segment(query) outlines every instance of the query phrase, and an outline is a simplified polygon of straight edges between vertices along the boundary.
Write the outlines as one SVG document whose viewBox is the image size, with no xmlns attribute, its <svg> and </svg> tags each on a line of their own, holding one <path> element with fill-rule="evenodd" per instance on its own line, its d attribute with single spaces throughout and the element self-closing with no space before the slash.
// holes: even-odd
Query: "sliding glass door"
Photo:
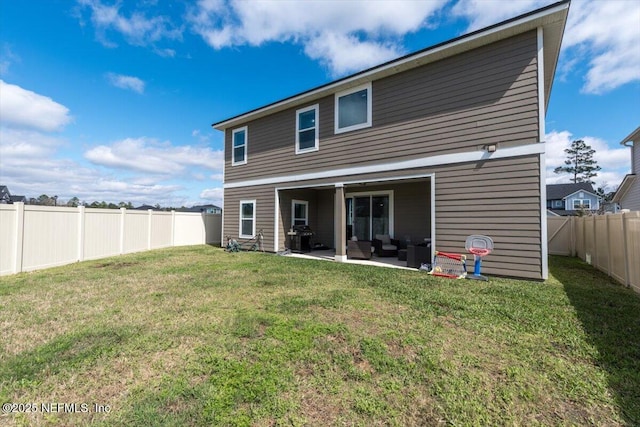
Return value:
<svg viewBox="0 0 640 427">
<path fill-rule="evenodd" d="M 347 195 L 346 201 L 347 205 L 346 211 L 347 215 L 347 226 L 351 228 L 351 235 L 357 236 L 358 240 L 372 240 L 376 234 L 392 234 L 391 226 L 392 222 L 391 211 L 392 196 L 388 193 L 383 194 L 369 194 Z"/>
</svg>

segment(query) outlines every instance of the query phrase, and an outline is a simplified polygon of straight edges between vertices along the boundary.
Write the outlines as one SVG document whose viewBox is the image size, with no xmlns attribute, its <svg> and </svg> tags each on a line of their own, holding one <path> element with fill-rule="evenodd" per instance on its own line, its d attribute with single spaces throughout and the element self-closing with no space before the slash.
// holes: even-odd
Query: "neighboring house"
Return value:
<svg viewBox="0 0 640 427">
<path fill-rule="evenodd" d="M 492 236 L 496 249 L 483 261 L 483 273 L 539 279 L 548 278 L 547 251 L 544 121 L 570 2 L 564 1 L 520 16 L 279 101 L 213 124 L 214 128 L 224 132 L 225 149 L 223 235 L 249 239 L 262 229 L 265 249 L 277 252 L 288 244 L 287 231 L 294 226 L 307 225 L 314 231 L 313 241 L 336 249 L 335 260 L 346 260 L 346 243 L 350 234 L 367 241 L 381 233 L 416 243 L 430 237 L 435 249 L 465 254 L 465 238 L 473 233 Z"/>
<path fill-rule="evenodd" d="M 7 186 L 0 185 L 0 204 L 10 204 L 18 202 L 28 203 L 26 197 L 21 195 L 11 195 L 11 194 Z"/>
<path fill-rule="evenodd" d="M 28 202 L 26 197 L 22 195 L 11 195 L 10 198 L 10 203 L 14 203 L 21 202 L 26 204 Z"/>
<path fill-rule="evenodd" d="M 5 204 L 11 203 L 11 195 L 7 187 L 8 186 L 0 185 L 0 203 Z"/>
<path fill-rule="evenodd" d="M 596 193 L 591 184 L 582 182 L 583 183 L 554 184 L 546 186 L 547 202 L 547 209 L 553 213 L 560 216 L 577 215 L 586 212 L 595 212 L 599 210 L 601 198 Z"/>
<path fill-rule="evenodd" d="M 159 210 L 157 207 L 145 204 L 138 207 L 134 207 L 133 210 L 146 210 L 144 211 L 150 210 L 157 211 Z"/>
<path fill-rule="evenodd" d="M 638 175 L 640 172 L 640 127 L 639 127 L 623 140 L 621 144 L 631 148 L 631 173 L 626 175 L 615 194 L 612 201 L 618 203 L 622 209 L 627 209 L 636 211 L 640 210 L 640 179 Z"/>
<path fill-rule="evenodd" d="M 179 210 L 177 211 L 184 212 L 200 212 L 210 214 L 221 214 L 222 212 L 222 208 L 212 204 L 207 204 L 209 205 L 196 205 L 190 208 L 177 209 Z"/>
</svg>

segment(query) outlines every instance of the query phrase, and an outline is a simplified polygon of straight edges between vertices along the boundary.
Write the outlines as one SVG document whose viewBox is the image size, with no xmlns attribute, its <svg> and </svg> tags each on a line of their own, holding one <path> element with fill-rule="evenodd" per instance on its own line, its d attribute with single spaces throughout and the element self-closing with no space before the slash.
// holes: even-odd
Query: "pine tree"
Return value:
<svg viewBox="0 0 640 427">
<path fill-rule="evenodd" d="M 567 155 L 564 166 L 557 167 L 554 171 L 556 174 L 569 173 L 573 175 L 571 181 L 575 183 L 584 182 L 594 184 L 591 178 L 597 176 L 597 171 L 601 170 L 601 167 L 597 165 L 597 161 L 593 159 L 594 150 L 582 140 L 574 140 L 571 144 L 570 148 L 564 150 Z"/>
</svg>

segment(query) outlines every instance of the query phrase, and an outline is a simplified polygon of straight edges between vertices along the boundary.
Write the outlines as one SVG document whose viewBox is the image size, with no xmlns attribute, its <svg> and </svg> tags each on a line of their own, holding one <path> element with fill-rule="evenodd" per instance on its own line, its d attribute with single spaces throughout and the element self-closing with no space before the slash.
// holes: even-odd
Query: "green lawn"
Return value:
<svg viewBox="0 0 640 427">
<path fill-rule="evenodd" d="M 0 425 L 259 425 L 401 425 L 640 425 L 640 297 L 575 258 L 551 258 L 551 278 L 545 283 L 494 278 L 488 282 L 444 280 L 419 272 L 289 258 L 257 253 L 226 253 L 217 248 L 200 246 L 153 251 L 0 278 L 0 401 L 27 405 L 10 407 L 23 412 L 0 415 Z"/>
</svg>

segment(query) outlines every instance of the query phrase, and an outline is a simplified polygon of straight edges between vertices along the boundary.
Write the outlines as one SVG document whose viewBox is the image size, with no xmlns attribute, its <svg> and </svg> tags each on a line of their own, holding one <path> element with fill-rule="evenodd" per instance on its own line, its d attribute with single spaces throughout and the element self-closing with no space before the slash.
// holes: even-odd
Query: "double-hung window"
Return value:
<svg viewBox="0 0 640 427">
<path fill-rule="evenodd" d="M 248 129 L 247 126 L 233 130 L 232 135 L 232 166 L 238 165 L 247 164 Z"/>
<path fill-rule="evenodd" d="M 292 200 L 292 226 L 299 225 L 308 225 L 308 201 Z"/>
<path fill-rule="evenodd" d="M 335 94 L 335 133 L 340 133 L 364 128 L 372 126 L 372 87 L 370 83 Z"/>
<path fill-rule="evenodd" d="M 317 151 L 319 147 L 318 104 L 295 111 L 296 113 L 296 154 L 314 151 Z"/>
<path fill-rule="evenodd" d="M 256 200 L 241 200 L 240 203 L 240 213 L 239 236 L 241 238 L 253 238 L 256 233 Z"/>
<path fill-rule="evenodd" d="M 590 210 L 591 208 L 591 200 L 587 199 L 574 199 L 573 202 L 573 208 L 576 209 L 586 209 Z"/>
</svg>

